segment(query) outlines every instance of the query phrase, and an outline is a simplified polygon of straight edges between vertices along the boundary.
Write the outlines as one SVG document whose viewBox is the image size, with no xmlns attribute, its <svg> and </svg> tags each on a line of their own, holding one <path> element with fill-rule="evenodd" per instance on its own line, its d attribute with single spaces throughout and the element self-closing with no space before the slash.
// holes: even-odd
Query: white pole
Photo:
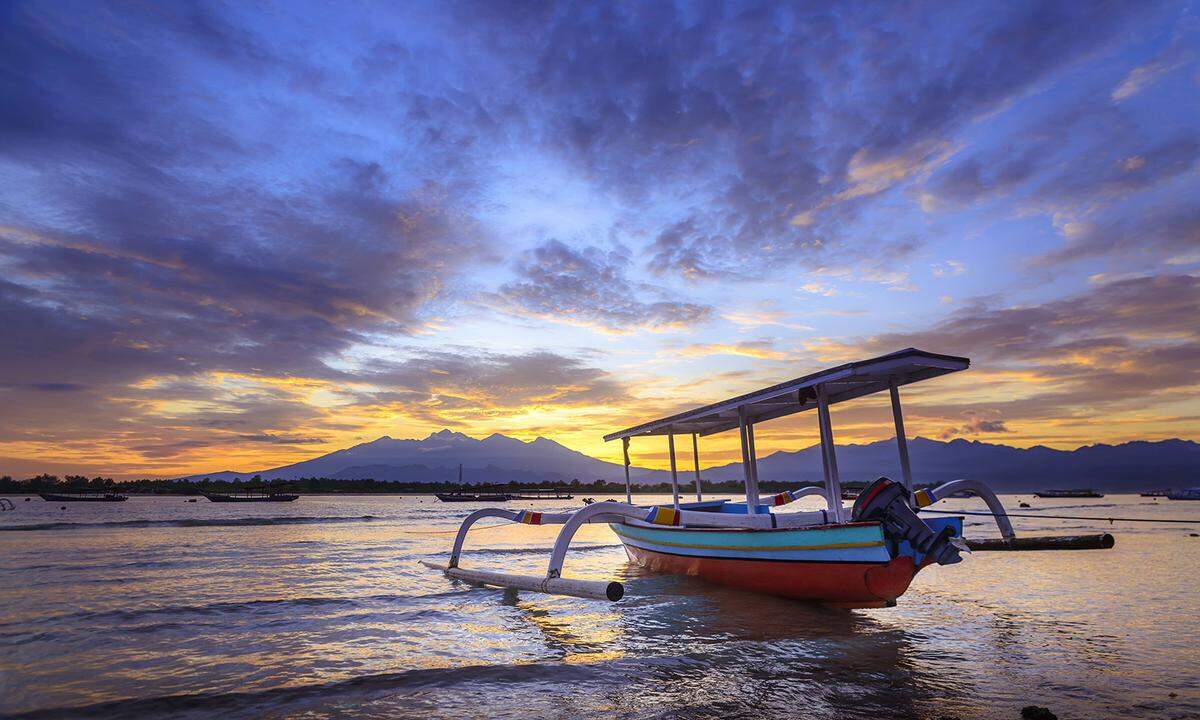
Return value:
<svg viewBox="0 0 1200 720">
<path fill-rule="evenodd" d="M 836 459 L 836 455 L 828 406 L 828 398 L 824 384 L 817 387 L 818 413 L 822 436 L 822 449 L 827 461 L 827 501 L 838 522 L 842 521 L 842 506 L 840 482 Z"/>
<path fill-rule="evenodd" d="M 820 449 L 820 455 L 822 467 L 825 493 L 828 501 L 828 490 L 831 484 L 831 478 L 827 453 L 826 452 L 826 442 L 824 428 L 824 423 L 818 408 L 818 422 Z"/>
<path fill-rule="evenodd" d="M 450 577 L 472 583 L 552 594 L 616 601 L 622 597 L 624 592 L 623 586 L 618 582 L 591 581 L 552 577 L 527 576 L 446 566 L 428 561 L 419 561 L 427 567 L 443 572 Z"/>
<path fill-rule="evenodd" d="M 624 466 L 626 493 L 627 504 L 632 505 L 630 471 L 629 444 L 629 437 L 622 438 L 624 461 Z"/>
<path fill-rule="evenodd" d="M 739 407 L 738 412 L 744 479 L 747 508 L 747 513 L 751 515 L 756 514 L 757 504 L 757 494 L 752 488 L 752 479 L 750 465 L 750 454 L 748 445 L 746 417 L 744 407 Z"/>
<path fill-rule="evenodd" d="M 748 423 L 747 428 L 748 444 L 750 452 L 750 465 L 753 488 L 753 496 L 757 504 L 757 499 L 759 495 L 759 487 L 757 469 L 757 456 L 753 423 Z"/>
<path fill-rule="evenodd" d="M 680 506 L 679 495 L 679 489 L 676 462 L 674 439 L 673 434 L 668 434 L 668 443 L 670 458 L 671 477 L 673 497 L 673 505 L 675 510 L 679 510 Z"/>
<path fill-rule="evenodd" d="M 696 433 L 692 433 L 693 449 L 696 492 L 696 496 L 697 502 L 702 502 L 702 497 L 701 477 L 698 457 L 698 442 Z"/>
<path fill-rule="evenodd" d="M 889 382 L 890 394 L 902 475 L 904 487 L 911 493 L 913 488 L 913 483 L 903 418 L 897 384 L 894 378 L 890 378 Z"/>
</svg>

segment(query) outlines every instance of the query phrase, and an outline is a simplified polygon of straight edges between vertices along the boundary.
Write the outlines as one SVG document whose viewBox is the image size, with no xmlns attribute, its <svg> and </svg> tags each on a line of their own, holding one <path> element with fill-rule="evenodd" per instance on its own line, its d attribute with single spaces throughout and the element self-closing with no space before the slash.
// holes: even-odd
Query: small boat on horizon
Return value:
<svg viewBox="0 0 1200 720">
<path fill-rule="evenodd" d="M 212 502 L 225 503 L 236 502 L 240 503 L 253 502 L 290 502 L 298 499 L 300 495 L 262 486 L 245 488 L 227 493 L 202 493 L 205 498 Z"/>
<path fill-rule="evenodd" d="M 507 494 L 510 500 L 544 500 L 548 499 L 561 500 L 569 500 L 575 497 L 567 488 L 531 488 L 529 489 L 521 489 L 516 492 Z"/>
<path fill-rule="evenodd" d="M 43 500 L 53 502 L 123 502 L 128 500 L 128 496 L 114 492 L 90 491 L 66 491 L 58 493 L 37 493 Z"/>
<path fill-rule="evenodd" d="M 1166 497 L 1171 500 L 1187 500 L 1200 501 L 1200 487 L 1196 487 L 1188 489 L 1169 491 L 1166 493 Z"/>
<path fill-rule="evenodd" d="M 1034 495 L 1040 498 L 1103 498 L 1105 495 L 1093 489 L 1066 489 L 1062 490 L 1046 490 L 1035 492 Z"/>
<path fill-rule="evenodd" d="M 506 502 L 514 500 L 569 500 L 575 497 L 567 488 L 525 488 L 512 492 L 465 492 L 460 489 L 435 494 L 438 499 L 443 502 Z M 458 465 L 458 484 L 459 488 L 463 487 L 463 464 Z"/>
<path fill-rule="evenodd" d="M 444 502 L 506 502 L 513 498 L 508 494 L 497 492 L 463 492 L 460 488 L 449 492 L 435 493 L 435 497 Z M 460 462 L 458 466 L 458 484 L 461 489 L 463 482 L 463 466 Z"/>
<path fill-rule="evenodd" d="M 465 493 L 461 491 L 454 491 L 446 493 L 435 493 L 435 495 L 441 502 L 508 502 L 511 498 L 507 493 Z"/>
</svg>

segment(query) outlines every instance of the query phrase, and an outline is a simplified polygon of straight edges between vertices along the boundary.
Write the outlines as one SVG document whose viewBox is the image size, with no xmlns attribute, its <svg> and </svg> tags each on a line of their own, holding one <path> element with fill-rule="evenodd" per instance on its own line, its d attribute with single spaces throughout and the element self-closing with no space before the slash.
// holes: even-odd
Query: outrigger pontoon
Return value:
<svg viewBox="0 0 1200 720">
<path fill-rule="evenodd" d="M 569 513 L 544 513 L 487 508 L 470 513 L 460 525 L 448 564 L 424 563 L 452 577 L 479 584 L 618 601 L 625 591 L 620 583 L 563 578 L 562 568 L 572 537 L 584 523 L 607 523 L 624 545 L 630 560 L 653 570 L 694 576 L 736 588 L 848 608 L 893 606 L 920 569 L 934 563 L 945 565 L 961 562 L 963 517 L 948 515 L 934 518 L 918 516 L 919 510 L 951 495 L 968 493 L 984 499 L 1003 538 L 989 549 L 1034 549 L 1027 543 L 1016 543 L 1014 530 L 996 494 L 984 484 L 966 478 L 914 491 L 898 387 L 969 368 L 969 359 L 910 349 L 829 369 L 716 403 L 609 434 L 605 441 L 622 440 L 627 502 L 601 501 Z M 901 470 L 900 483 L 880 477 L 860 493 L 851 507 L 844 506 L 828 406 L 883 391 L 890 392 Z M 763 497 L 759 495 L 754 430 L 758 423 L 813 409 L 817 410 L 824 484 Z M 561 524 L 544 578 L 460 568 L 463 545 L 472 524 L 489 516 L 527 524 Z M 702 499 L 697 438 L 736 429 L 740 436 L 746 502 Z M 674 501 L 669 505 L 637 506 L 632 503 L 629 448 L 632 437 L 667 436 Z M 695 502 L 681 502 L 674 437 L 691 435 L 695 467 Z M 823 497 L 826 507 L 816 511 L 780 513 L 774 509 L 810 495 Z M 1076 538 L 1037 538 L 1036 548 L 1100 547 Z"/>
</svg>

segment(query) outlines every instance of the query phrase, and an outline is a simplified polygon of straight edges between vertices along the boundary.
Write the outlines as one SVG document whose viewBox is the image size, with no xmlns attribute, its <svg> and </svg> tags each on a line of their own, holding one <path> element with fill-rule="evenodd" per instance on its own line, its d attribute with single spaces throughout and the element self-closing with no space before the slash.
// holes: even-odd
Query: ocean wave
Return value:
<svg viewBox="0 0 1200 720">
<path fill-rule="evenodd" d="M 527 663 L 523 664 L 473 665 L 454 668 L 437 668 L 364 675 L 343 680 L 253 691 L 197 693 L 111 701 L 83 706 L 41 709 L 7 716 L 13 718 L 128 718 L 196 716 L 206 717 L 219 713 L 251 713 L 255 716 L 272 715 L 288 707 L 314 700 L 326 701 L 331 697 L 366 696 L 383 691 L 401 692 L 419 690 L 497 684 L 508 686 L 514 683 L 578 683 L 596 679 L 595 666 L 555 663 Z M 648 658 L 639 662 L 639 669 L 659 664 L 660 660 Z"/>
<path fill-rule="evenodd" d="M 96 611 L 84 611 L 40 618 L 38 622 L 44 624 L 61 623 L 67 621 L 91 623 L 90 629 L 95 630 L 97 625 L 118 624 L 120 630 L 139 630 L 138 626 L 128 624 L 155 618 L 183 616 L 226 617 L 242 615 L 264 616 L 311 608 L 325 607 L 367 609 L 391 605 L 395 607 L 400 621 L 422 620 L 444 615 L 443 610 L 427 608 L 412 609 L 412 602 L 427 600 L 427 596 L 389 593 L 363 596 L 323 596 L 219 602 L 193 605 L 157 605 Z M 28 633 L 0 631 L 0 639 Z M 0 628 L 21 627 L 22 623 L 6 622 L 0 624 Z M 43 635 L 32 635 L 24 641 L 44 640 Z M 439 593 L 433 596 L 449 596 L 454 593 Z M 144 628 L 151 629 L 159 626 L 151 625 Z"/>
<path fill-rule="evenodd" d="M 379 516 L 363 515 L 364 516 L 280 517 L 231 518 L 195 518 L 164 520 L 152 520 L 148 519 L 98 522 L 57 522 L 7 526 L 0 526 L 0 532 L 83 529 L 104 527 L 125 528 L 156 527 L 216 527 L 249 526 L 366 522 L 385 519 Z"/>
</svg>

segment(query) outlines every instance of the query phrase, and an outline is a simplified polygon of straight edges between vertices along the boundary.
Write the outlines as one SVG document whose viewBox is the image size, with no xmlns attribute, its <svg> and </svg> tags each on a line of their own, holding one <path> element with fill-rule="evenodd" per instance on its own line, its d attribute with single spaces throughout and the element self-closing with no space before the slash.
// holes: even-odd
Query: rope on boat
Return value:
<svg viewBox="0 0 1200 720">
<path fill-rule="evenodd" d="M 1059 519 L 1078 520 L 1107 520 L 1111 525 L 1114 521 L 1129 522 L 1200 524 L 1200 518 L 1192 519 L 1179 519 L 1175 518 L 1167 519 L 1115 517 L 1080 516 L 1066 515 L 1055 515 L 1036 513 L 1011 513 L 1005 512 L 1006 517 L 1013 517 Z M 990 512 L 931 510 L 923 507 L 920 512 L 951 515 L 968 515 L 995 517 L 998 515 Z"/>
</svg>

